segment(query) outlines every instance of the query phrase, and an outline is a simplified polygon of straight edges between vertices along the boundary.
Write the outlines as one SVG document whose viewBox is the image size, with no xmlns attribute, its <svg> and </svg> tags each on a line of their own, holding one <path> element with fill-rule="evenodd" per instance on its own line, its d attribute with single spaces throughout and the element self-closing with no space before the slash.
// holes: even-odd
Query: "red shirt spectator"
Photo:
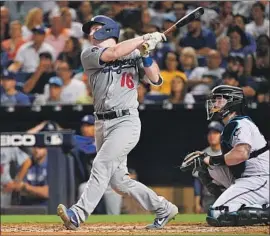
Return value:
<svg viewBox="0 0 270 236">
<path fill-rule="evenodd" d="M 11 38 L 9 39 L 4 40 L 2 43 L 2 47 L 8 54 L 8 56 L 9 60 L 13 60 L 15 57 L 17 52 L 21 45 L 25 43 L 26 42 L 22 37 L 22 30 L 21 28 L 22 26 L 19 21 L 12 21 L 10 25 L 10 34 Z"/>
<path fill-rule="evenodd" d="M 57 13 L 53 15 L 51 15 L 50 20 L 51 27 L 50 28 L 46 33 L 46 35 L 45 42 L 51 45 L 54 49 L 56 53 L 56 57 L 63 51 L 65 44 L 70 35 L 70 30 L 65 28 L 64 27 L 61 16 Z"/>
</svg>

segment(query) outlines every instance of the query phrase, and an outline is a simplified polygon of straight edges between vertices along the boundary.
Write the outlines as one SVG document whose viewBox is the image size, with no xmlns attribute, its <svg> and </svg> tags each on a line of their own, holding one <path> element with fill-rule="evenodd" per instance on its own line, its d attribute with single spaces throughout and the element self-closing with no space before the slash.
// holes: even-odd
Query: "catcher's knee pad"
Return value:
<svg viewBox="0 0 270 236">
<path fill-rule="evenodd" d="M 214 208 L 209 208 L 206 220 L 209 225 L 217 227 L 224 226 L 248 226 L 256 224 L 269 224 L 270 222 L 270 207 L 265 205 L 264 204 L 261 208 L 257 207 L 246 207 L 243 205 L 238 211 L 230 212 L 229 211 L 229 207 L 225 206 L 222 206 Z"/>
</svg>

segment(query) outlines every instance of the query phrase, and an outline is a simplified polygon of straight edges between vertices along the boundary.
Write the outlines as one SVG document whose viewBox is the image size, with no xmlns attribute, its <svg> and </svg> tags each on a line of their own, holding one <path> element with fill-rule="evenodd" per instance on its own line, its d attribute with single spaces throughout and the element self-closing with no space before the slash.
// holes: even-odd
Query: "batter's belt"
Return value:
<svg viewBox="0 0 270 236">
<path fill-rule="evenodd" d="M 130 115 L 130 113 L 129 109 L 127 109 L 125 110 L 110 111 L 106 112 L 98 113 L 94 112 L 94 117 L 95 115 L 96 120 L 108 120 L 113 119 L 124 116 L 129 115 Z"/>
</svg>

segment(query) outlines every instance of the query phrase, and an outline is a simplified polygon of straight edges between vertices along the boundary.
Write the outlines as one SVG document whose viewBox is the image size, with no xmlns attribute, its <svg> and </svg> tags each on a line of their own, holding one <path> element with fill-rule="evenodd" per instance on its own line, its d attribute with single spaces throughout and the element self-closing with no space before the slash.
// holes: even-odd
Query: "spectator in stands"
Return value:
<svg viewBox="0 0 270 236">
<path fill-rule="evenodd" d="M 0 152 L 0 162 L 1 184 L 1 208 L 10 206 L 11 204 L 11 197 L 12 197 L 11 193 L 16 190 L 19 191 L 21 182 L 24 178 L 28 170 L 31 165 L 31 161 L 27 154 L 19 149 L 18 147 L 1 147 Z M 14 173 L 14 169 L 18 170 L 15 177 L 10 175 L 13 171 Z M 16 168 L 12 169 L 12 167 L 13 166 Z"/>
<path fill-rule="evenodd" d="M 44 42 L 45 36 L 45 28 L 43 27 L 37 27 L 33 29 L 32 30 L 33 34 L 32 41 L 30 41 L 22 45 L 19 49 L 13 63 L 9 66 L 9 70 L 15 72 L 19 72 L 17 71 L 22 70 L 22 72 L 31 73 L 35 72 L 39 64 L 39 54 L 43 52 L 49 52 L 52 56 L 54 61 L 55 59 L 55 52 L 52 46 Z"/>
<path fill-rule="evenodd" d="M 180 65 L 181 71 L 183 71 L 188 79 L 193 70 L 198 66 L 198 62 L 196 52 L 192 47 L 186 47 L 185 49 L 184 47 L 179 58 L 180 60 Z"/>
<path fill-rule="evenodd" d="M 26 105 L 30 105 L 30 101 L 28 97 L 28 96 L 23 93 L 16 90 L 16 82 L 15 75 L 11 73 L 8 71 L 3 71 L 3 72 L 1 76 L 1 84 L 4 90 L 1 94 L 1 105 L 4 106 Z"/>
<path fill-rule="evenodd" d="M 64 8 L 68 7 L 70 12 L 71 12 L 72 19 L 74 22 L 77 18 L 77 15 L 75 9 L 74 9 L 70 7 L 69 6 L 70 2 L 68 0 L 64 0 L 62 1 L 56 1 L 56 5 L 57 4 L 55 8 L 52 10 L 50 14 L 53 15 L 59 15 L 61 11 L 62 8 Z"/>
<path fill-rule="evenodd" d="M 127 2 L 119 1 L 114 1 L 110 3 L 111 7 L 112 13 L 112 18 L 116 20 L 117 21 L 119 20 L 117 19 L 121 13 L 127 6 Z"/>
<path fill-rule="evenodd" d="M 165 69 L 166 66 L 164 64 L 165 58 L 168 52 L 175 52 L 176 50 L 176 35 L 173 33 L 175 32 L 171 32 L 166 35 L 168 41 L 159 43 L 159 44 L 153 54 L 153 57 L 161 69 Z M 164 31 L 173 25 L 176 21 L 176 19 L 174 15 L 165 15 L 164 17 L 162 31 Z"/>
<path fill-rule="evenodd" d="M 256 63 L 257 75 L 261 78 L 261 82 L 259 86 L 257 99 L 258 99 L 259 102 L 270 102 L 270 76 L 269 72 L 270 68 L 270 59 L 269 61 L 270 56 L 270 52 L 269 47 L 268 49 L 264 51 L 260 50 L 257 51 L 256 56 L 257 58 Z"/>
<path fill-rule="evenodd" d="M 239 83 L 240 85 L 243 84 L 242 86 L 243 88 L 244 94 L 248 97 L 252 97 L 256 95 L 256 92 L 258 88 L 258 86 L 257 84 L 252 77 L 244 74 L 244 67 L 245 61 L 244 63 L 244 58 L 240 56 L 229 56 L 228 61 L 227 70 L 231 72 L 235 72 L 237 74 Z"/>
<path fill-rule="evenodd" d="M 90 1 L 82 1 L 79 6 L 77 12 L 77 18 L 79 22 L 83 24 L 84 23 L 90 21 L 93 16 L 92 11 L 92 7 Z"/>
<path fill-rule="evenodd" d="M 238 55 L 245 58 L 245 72 L 248 76 L 250 74 L 252 69 L 253 63 L 253 58 L 252 53 L 249 47 L 247 47 L 249 44 L 248 40 L 244 32 L 237 26 L 232 26 L 228 31 L 228 35 L 230 39 L 231 45 L 231 49 L 230 54 L 233 55 Z"/>
<path fill-rule="evenodd" d="M 23 44 L 26 42 L 22 37 L 22 31 L 21 27 L 22 27 L 21 23 L 18 21 L 14 21 L 10 23 L 10 39 L 3 40 L 1 45 L 3 49 L 4 50 L 8 53 L 8 57 L 10 61 L 14 60 L 15 57 L 18 50 L 21 46 Z"/>
<path fill-rule="evenodd" d="M 178 68 L 178 64 L 177 55 L 173 52 L 168 52 L 165 58 L 165 70 L 163 70 L 161 71 L 161 75 L 163 79 L 163 83 L 161 86 L 157 87 L 158 86 L 153 86 L 151 87 L 151 91 L 156 92 L 160 94 L 169 95 L 171 92 L 171 81 L 177 76 L 182 78 L 186 81 L 187 79 L 185 74 L 177 69 Z"/>
<path fill-rule="evenodd" d="M 254 4 L 254 1 L 236 1 L 238 2 L 234 2 L 233 7 L 233 15 L 239 14 L 245 16 L 243 17 L 249 18 L 250 16 L 251 9 L 253 4 Z"/>
<path fill-rule="evenodd" d="M 47 148 L 41 147 L 34 147 L 32 150 L 32 164 L 28 171 L 24 180 L 21 184 L 20 192 L 21 194 L 20 205 L 47 205 L 49 196 L 48 175 L 47 171 L 48 163 L 48 157 Z"/>
<path fill-rule="evenodd" d="M 220 67 L 221 63 L 221 53 L 215 50 L 211 50 L 208 55 L 207 58 L 207 66 L 205 67 L 198 67 L 194 69 L 189 77 L 188 84 L 192 89 L 191 88 L 191 93 L 194 95 L 204 95 L 208 94 L 208 93 L 214 84 L 219 80 L 221 80 L 223 72 L 226 70 Z"/>
<path fill-rule="evenodd" d="M 248 40 L 248 44 L 249 43 L 247 46 L 251 53 L 255 53 L 256 49 L 256 43 L 255 38 L 250 34 L 251 33 L 245 32 L 246 23 L 247 21 L 245 17 L 241 15 L 238 14 L 234 16 L 233 24 L 234 26 L 238 26 L 242 31 L 244 31 L 245 34 Z"/>
<path fill-rule="evenodd" d="M 149 28 L 151 28 L 151 16 L 149 12 L 149 9 L 147 8 L 143 9 L 142 8 L 141 15 L 141 20 L 142 26 L 141 33 L 144 33 L 149 31 Z"/>
<path fill-rule="evenodd" d="M 246 32 L 250 33 L 253 37 L 257 38 L 260 35 L 265 34 L 269 36 L 270 36 L 269 29 L 270 31 L 269 26 L 270 28 L 269 20 L 265 19 L 265 6 L 260 2 L 256 2 L 252 7 L 252 12 L 251 10 L 253 20 L 252 22 L 246 25 Z"/>
<path fill-rule="evenodd" d="M 215 29 L 215 34 L 217 38 L 221 36 L 225 36 L 227 32 L 228 28 L 232 23 L 233 22 L 232 9 L 232 2 L 228 1 L 223 1 L 225 2 L 220 2 L 220 11 L 218 19 L 217 17 L 217 22 L 218 22 L 217 26 Z"/>
<path fill-rule="evenodd" d="M 168 103 L 171 104 L 194 104 L 195 102 L 194 98 L 193 97 L 190 93 L 187 93 L 187 89 L 186 80 L 181 77 L 176 76 L 176 77 L 173 78 L 171 82 L 171 92 L 169 98 L 163 101 L 163 102 L 164 107 L 167 107 Z"/>
<path fill-rule="evenodd" d="M 140 81 L 138 86 L 137 88 L 138 96 L 138 100 L 139 104 L 152 104 L 155 102 L 150 100 L 149 100 L 144 97 L 150 92 L 150 85 L 145 83 L 141 81 Z"/>
<path fill-rule="evenodd" d="M 63 82 L 59 77 L 53 76 L 55 77 L 51 77 L 48 82 L 49 88 L 49 97 L 44 96 L 46 95 L 41 95 L 37 96 L 33 104 L 36 105 L 42 105 L 40 106 L 49 105 L 58 105 L 63 103 L 63 101 L 61 101 L 61 95 L 63 86 Z"/>
<path fill-rule="evenodd" d="M 257 38 L 256 42 L 257 46 L 257 49 L 263 51 L 267 51 L 269 49 L 270 45 L 270 37 L 264 34 L 265 35 L 261 35 Z"/>
<path fill-rule="evenodd" d="M 186 47 L 193 47 L 196 51 L 197 54 L 203 56 L 207 56 L 209 53 L 211 49 L 216 49 L 216 38 L 214 33 L 210 30 L 202 27 L 201 22 L 202 21 L 198 18 L 190 23 L 189 25 L 188 23 L 188 33 L 181 39 L 179 43 L 180 49 Z"/>
<path fill-rule="evenodd" d="M 82 49 L 81 51 L 81 46 L 79 41 L 78 39 L 74 37 L 70 37 L 65 43 L 65 45 L 62 53 L 58 56 L 58 60 L 67 61 L 69 65 L 70 65 L 72 70 L 77 70 L 81 68 L 81 61 L 80 56 Z"/>
<path fill-rule="evenodd" d="M 5 52 L 1 46 L 0 49 L 0 64 L 2 68 L 3 69 L 7 69 L 11 62 L 8 57 L 8 53 L 6 51 Z"/>
<path fill-rule="evenodd" d="M 22 27 L 22 33 L 23 39 L 27 41 L 30 40 L 31 40 L 33 34 L 32 30 L 37 27 L 39 27 L 43 25 L 43 13 L 42 9 L 35 7 L 30 10 L 25 18 L 24 24 Z"/>
<path fill-rule="evenodd" d="M 36 70 L 29 78 L 24 85 L 23 90 L 25 93 L 38 94 L 43 94 L 45 85 L 46 85 L 51 77 L 56 76 L 56 72 L 55 71 L 54 72 L 52 55 L 48 52 L 43 52 L 39 54 L 39 65 Z"/>
<path fill-rule="evenodd" d="M 202 184 L 198 178 L 198 173 L 196 172 L 192 175 L 195 177 L 194 180 L 194 184 L 195 206 L 195 213 L 206 213 L 211 205 L 215 202 L 216 198 L 216 197 L 209 192 L 206 187 L 202 185 Z M 209 146 L 205 149 L 202 151 L 209 155 L 214 156 L 221 155 L 221 150 L 220 139 L 221 133 L 223 130 L 223 125 L 216 121 L 212 121 L 208 126 L 208 131 L 207 138 Z"/>
<path fill-rule="evenodd" d="M 65 28 L 64 29 L 64 24 L 61 17 L 60 13 L 56 12 L 50 15 L 50 28 L 47 30 L 46 35 L 45 42 L 51 45 L 54 48 L 56 59 L 63 50 L 65 45 L 65 43 L 70 36 L 71 33 L 69 29 Z"/>
<path fill-rule="evenodd" d="M 270 54 L 270 38 L 266 35 L 260 35 L 257 39 L 257 45 L 258 45 L 256 53 L 256 62 L 252 72 L 252 76 L 256 77 L 257 80 L 259 80 L 258 96 L 257 97 L 259 102 L 270 102 L 270 76 L 269 72 L 270 68 L 270 64 L 269 60 Z"/>
<path fill-rule="evenodd" d="M 203 26 L 207 28 L 210 28 L 211 22 L 216 19 L 218 18 L 218 12 L 213 9 L 212 8 L 212 2 L 210 1 L 198 1 L 198 3 L 196 5 L 204 8 L 204 14 L 202 15 L 200 20 L 201 20 Z M 192 10 L 187 11 L 189 12 Z"/>
<path fill-rule="evenodd" d="M 220 37 L 217 41 L 217 49 L 220 53 L 222 58 L 222 61 L 220 67 L 225 68 L 227 67 L 227 61 L 229 56 L 230 48 L 230 40 L 228 36 L 222 36 L 224 37 Z"/>
<path fill-rule="evenodd" d="M 9 27 L 9 23 L 10 19 L 9 10 L 7 7 L 3 6 L 1 6 L 0 11 L 0 30 L 1 34 L 0 37 L 1 41 L 4 40 L 8 39 L 10 38 L 9 31 L 10 33 Z"/>
<path fill-rule="evenodd" d="M 171 51 L 176 51 L 176 32 L 173 32 L 173 31 L 165 35 L 167 39 L 165 43 L 164 41 L 162 44 L 163 45 L 167 44 L 169 47 Z M 173 26 L 176 22 L 177 19 L 176 18 L 174 15 L 166 15 L 164 18 L 163 22 L 162 31 L 164 31 L 169 28 Z"/>
<path fill-rule="evenodd" d="M 28 12 L 32 9 L 36 7 L 40 8 L 42 4 L 41 5 L 41 1 L 23 1 L 19 3 L 15 1 L 5 1 L 4 4 L 9 10 L 10 14 L 10 20 L 12 21 L 17 20 L 21 22 L 23 22 Z"/>
<path fill-rule="evenodd" d="M 171 11 L 173 6 L 173 2 L 169 1 L 155 1 L 157 2 L 153 2 L 153 7 L 151 8 L 149 8 L 149 12 L 153 21 L 159 28 L 161 28 L 163 23 L 164 17 L 166 15 Z M 172 12 L 171 14 L 173 14 Z"/>
<path fill-rule="evenodd" d="M 82 24 L 79 22 L 72 21 L 72 16 L 70 11 L 68 7 L 65 7 L 61 9 L 60 12 L 62 19 L 63 23 L 63 27 L 70 30 L 70 35 L 76 38 L 81 38 L 83 37 Z"/>
<path fill-rule="evenodd" d="M 188 9 L 186 4 L 184 2 L 180 2 L 176 1 L 173 3 L 173 7 L 174 15 L 177 20 L 183 18 L 185 16 Z M 180 29 L 176 30 L 177 38 L 178 42 L 188 31 L 187 25 L 184 26 Z"/>
<path fill-rule="evenodd" d="M 97 9 L 97 14 L 108 16 L 108 17 L 113 18 L 113 15 L 112 8 L 111 4 L 104 4 L 104 3 L 99 7 Z M 93 1 L 92 4 L 93 6 Z M 93 9 L 95 9 L 94 7 Z"/>
<path fill-rule="evenodd" d="M 256 94 L 257 85 L 256 84 L 254 80 L 250 77 L 247 78 L 242 76 L 238 76 L 236 72 L 231 72 L 227 71 L 223 74 L 222 78 L 223 80 L 223 84 L 237 87 L 241 87 L 243 89 L 244 95 L 248 98 L 254 97 Z"/>
<path fill-rule="evenodd" d="M 136 31 L 130 28 L 125 28 L 120 34 L 119 42 L 120 42 L 130 39 L 137 37 L 136 32 Z"/>
<path fill-rule="evenodd" d="M 265 7 L 265 18 L 270 19 L 270 10 L 269 7 L 270 9 L 270 4 L 268 0 L 260 0 L 260 1 Z"/>
<path fill-rule="evenodd" d="M 64 104 L 75 104 L 81 95 L 87 94 L 86 86 L 85 86 L 84 82 L 80 81 L 81 80 L 72 79 L 72 71 L 68 63 L 64 61 L 60 61 L 57 66 L 56 70 L 57 74 L 63 81 L 64 86 L 61 95 L 61 99 Z M 48 94 L 48 91 L 46 91 L 45 94 Z"/>
</svg>

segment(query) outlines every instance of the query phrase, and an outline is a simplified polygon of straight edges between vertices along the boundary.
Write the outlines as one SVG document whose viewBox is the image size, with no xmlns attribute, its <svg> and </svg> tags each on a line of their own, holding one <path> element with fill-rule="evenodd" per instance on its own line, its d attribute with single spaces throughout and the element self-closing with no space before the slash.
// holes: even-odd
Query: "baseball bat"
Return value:
<svg viewBox="0 0 270 236">
<path fill-rule="evenodd" d="M 163 32 L 165 35 L 175 30 L 176 29 L 184 26 L 196 19 L 197 19 L 204 14 L 204 9 L 201 7 L 199 7 L 197 8 L 182 18 L 178 20 L 175 24 Z M 143 50 L 147 50 L 148 46 L 147 43 L 142 44 Z"/>
</svg>

